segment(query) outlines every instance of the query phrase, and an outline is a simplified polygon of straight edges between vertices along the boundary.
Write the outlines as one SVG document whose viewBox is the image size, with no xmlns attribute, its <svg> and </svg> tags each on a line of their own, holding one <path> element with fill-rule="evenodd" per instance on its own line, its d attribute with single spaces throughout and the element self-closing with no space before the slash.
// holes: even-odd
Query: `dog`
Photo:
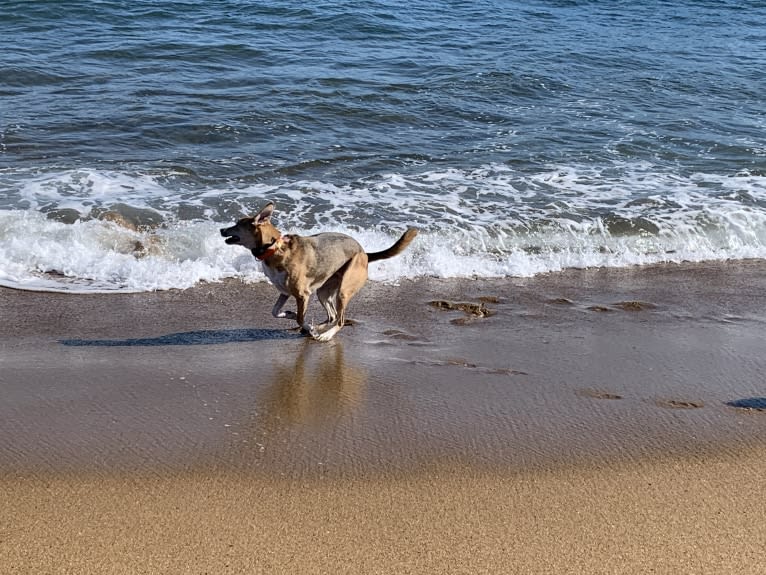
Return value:
<svg viewBox="0 0 766 575">
<path fill-rule="evenodd" d="M 235 225 L 219 230 L 227 244 L 245 246 L 262 264 L 263 272 L 281 294 L 272 309 L 272 315 L 277 318 L 295 319 L 303 333 L 323 342 L 331 340 L 345 324 L 345 312 L 350 300 L 366 282 L 368 263 L 397 256 L 410 244 L 417 234 L 417 228 L 410 228 L 390 247 L 380 252 L 366 253 L 357 241 L 346 234 L 330 232 L 320 233 L 312 236 L 284 235 L 270 222 L 275 205 L 270 201 L 256 216 L 241 218 Z M 315 291 L 327 314 L 327 321 L 315 327 L 307 325 L 306 316 L 310 298 Z M 297 311 L 282 311 L 290 296 L 296 299 Z"/>
</svg>

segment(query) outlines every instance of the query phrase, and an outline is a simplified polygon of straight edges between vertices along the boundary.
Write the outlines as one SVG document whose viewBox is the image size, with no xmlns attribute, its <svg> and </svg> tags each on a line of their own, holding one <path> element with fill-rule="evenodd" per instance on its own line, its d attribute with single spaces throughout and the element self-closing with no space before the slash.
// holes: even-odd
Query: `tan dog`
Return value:
<svg viewBox="0 0 766 575">
<path fill-rule="evenodd" d="M 389 249 L 367 254 L 357 241 L 345 234 L 328 232 L 310 236 L 282 235 L 270 221 L 275 206 L 270 202 L 256 216 L 242 218 L 233 226 L 220 230 L 227 244 L 245 246 L 262 262 L 263 271 L 280 293 L 279 297 L 272 310 L 273 317 L 295 319 L 303 331 L 319 341 L 328 341 L 344 326 L 346 307 L 351 299 L 367 280 L 367 263 L 392 257 L 403 251 L 417 234 L 416 228 L 409 228 Z M 328 316 L 327 321 L 316 328 L 306 324 L 306 314 L 311 295 L 315 291 Z M 281 311 L 290 296 L 296 297 L 297 312 Z"/>
</svg>

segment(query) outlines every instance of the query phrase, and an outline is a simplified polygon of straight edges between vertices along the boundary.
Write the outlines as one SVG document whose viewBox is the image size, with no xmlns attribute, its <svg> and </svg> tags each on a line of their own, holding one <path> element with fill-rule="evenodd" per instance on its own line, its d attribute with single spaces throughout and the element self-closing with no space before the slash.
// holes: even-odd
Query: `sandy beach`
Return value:
<svg viewBox="0 0 766 575">
<path fill-rule="evenodd" d="M 759 261 L 600 270 L 575 270 L 527 279 L 406 281 L 397 286 L 369 283 L 353 302 L 349 313 L 354 322 L 328 345 L 307 340 L 269 314 L 276 292 L 267 284 L 203 284 L 186 291 L 84 296 L 0 290 L 0 570 L 4 573 L 673 573 L 764 573 L 766 540 L 766 385 L 762 376 L 766 369 L 766 263 Z"/>
</svg>

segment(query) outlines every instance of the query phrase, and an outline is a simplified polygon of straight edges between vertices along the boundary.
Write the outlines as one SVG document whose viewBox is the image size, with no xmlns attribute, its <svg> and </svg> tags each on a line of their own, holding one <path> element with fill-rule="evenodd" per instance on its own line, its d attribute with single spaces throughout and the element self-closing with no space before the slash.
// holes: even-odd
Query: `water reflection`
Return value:
<svg viewBox="0 0 766 575">
<path fill-rule="evenodd" d="M 352 413 L 360 405 L 367 377 L 366 371 L 346 359 L 341 340 L 322 345 L 307 340 L 292 364 L 276 367 L 272 380 L 258 397 L 257 427 L 266 432 L 272 432 L 284 428 L 308 426 L 316 427 L 335 422 Z"/>
</svg>

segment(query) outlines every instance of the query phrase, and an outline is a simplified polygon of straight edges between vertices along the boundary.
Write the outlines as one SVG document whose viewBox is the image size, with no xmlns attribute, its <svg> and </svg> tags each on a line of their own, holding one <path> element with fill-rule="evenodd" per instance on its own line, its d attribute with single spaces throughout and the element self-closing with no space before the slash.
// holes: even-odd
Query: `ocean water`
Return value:
<svg viewBox="0 0 766 575">
<path fill-rule="evenodd" d="M 276 224 L 289 233 L 342 231 L 355 235 L 370 252 L 387 246 L 410 224 L 422 232 L 404 256 L 371 265 L 371 278 L 388 281 L 417 276 L 454 277 L 527 276 L 566 268 L 766 257 L 766 3 L 750 1 L 568 0 L 546 1 L 339 1 L 309 5 L 271 0 L 0 1 L 0 7 L 0 285 L 62 291 L 136 291 L 185 287 L 229 277 L 262 282 L 259 264 L 242 248 L 225 245 L 217 230 L 271 200 L 277 204 Z"/>
</svg>

